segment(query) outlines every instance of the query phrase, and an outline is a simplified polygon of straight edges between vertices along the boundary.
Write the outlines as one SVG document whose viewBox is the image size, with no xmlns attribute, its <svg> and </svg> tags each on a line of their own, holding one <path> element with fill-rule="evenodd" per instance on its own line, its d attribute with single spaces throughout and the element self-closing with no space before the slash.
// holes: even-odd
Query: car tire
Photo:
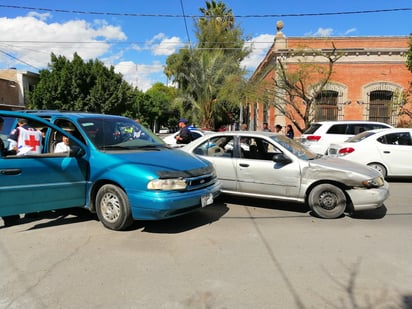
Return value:
<svg viewBox="0 0 412 309">
<path fill-rule="evenodd" d="M 133 220 L 130 207 L 128 198 L 126 194 L 122 189 L 117 186 L 110 184 L 106 184 L 100 188 L 96 196 L 96 209 L 97 215 L 102 224 L 106 227 L 110 229 L 119 231 L 128 228 L 132 224 Z"/>
<path fill-rule="evenodd" d="M 11 216 L 6 216 L 2 217 L 4 224 L 5 227 L 7 227 L 15 225 L 19 222 L 20 218 L 20 216 L 18 215 L 9 215 Z"/>
<path fill-rule="evenodd" d="M 369 166 L 380 172 L 384 178 L 387 176 L 387 170 L 382 164 L 376 163 L 368 163 L 370 164 L 366 164 Z"/>
<path fill-rule="evenodd" d="M 308 199 L 308 205 L 316 215 L 322 218 L 328 219 L 332 219 L 336 218 L 341 217 L 345 210 L 347 202 L 346 197 L 343 191 L 338 187 L 334 185 L 330 184 L 319 184 L 312 189 L 309 194 Z"/>
</svg>

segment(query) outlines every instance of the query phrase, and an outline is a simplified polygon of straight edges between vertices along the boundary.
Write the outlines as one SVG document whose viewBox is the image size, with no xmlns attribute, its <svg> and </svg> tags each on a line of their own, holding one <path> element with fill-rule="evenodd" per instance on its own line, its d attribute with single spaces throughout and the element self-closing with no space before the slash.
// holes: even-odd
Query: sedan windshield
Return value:
<svg viewBox="0 0 412 309">
<path fill-rule="evenodd" d="M 270 138 L 280 145 L 285 148 L 299 158 L 303 160 L 310 160 L 314 159 L 318 157 L 318 155 L 314 153 L 300 143 L 290 138 L 283 135 L 274 135 Z"/>
<path fill-rule="evenodd" d="M 164 142 L 158 137 L 145 127 L 129 118 L 121 117 L 106 117 L 98 118 L 88 118 L 80 119 L 79 122 L 86 134 L 96 147 L 100 149 L 128 149 L 143 148 L 147 149 L 151 147 L 165 146 Z"/>
</svg>

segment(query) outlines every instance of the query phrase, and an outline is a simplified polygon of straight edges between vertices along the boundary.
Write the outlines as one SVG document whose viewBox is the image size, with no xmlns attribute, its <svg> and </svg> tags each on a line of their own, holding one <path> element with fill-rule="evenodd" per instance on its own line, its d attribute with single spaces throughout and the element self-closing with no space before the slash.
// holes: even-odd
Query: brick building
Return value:
<svg viewBox="0 0 412 309">
<path fill-rule="evenodd" d="M 410 117 L 399 115 L 400 104 L 407 102 L 400 94 L 411 89 L 412 73 L 406 68 L 406 55 L 409 49 L 409 37 L 405 36 L 397 37 L 298 37 L 288 38 L 282 33 L 283 23 L 278 21 L 276 35 L 272 46 L 250 80 L 259 79 L 275 86 L 276 70 L 272 69 L 279 58 L 285 65 L 288 71 L 293 70 L 303 62 L 324 64 L 325 58 L 309 54 L 314 51 L 325 53 L 331 52 L 333 45 L 342 57 L 334 64 L 332 74 L 320 97 L 316 101 L 316 108 L 311 111 L 311 118 L 318 121 L 325 120 L 370 120 L 381 121 L 396 126 L 412 126 Z M 257 102 L 248 102 L 248 109 L 246 113 L 250 129 L 261 130 L 263 122 L 267 122 L 272 130 L 276 124 L 287 125 L 300 120 L 287 118 L 269 103 Z M 408 102 L 404 105 L 412 112 L 412 103 Z M 308 54 L 303 56 L 297 53 L 308 50 Z"/>
<path fill-rule="evenodd" d="M 22 71 L 14 69 L 4 69 L 0 71 L 0 109 L 5 110 L 19 110 L 26 108 L 27 93 L 39 82 L 39 74 L 27 71 Z"/>
</svg>

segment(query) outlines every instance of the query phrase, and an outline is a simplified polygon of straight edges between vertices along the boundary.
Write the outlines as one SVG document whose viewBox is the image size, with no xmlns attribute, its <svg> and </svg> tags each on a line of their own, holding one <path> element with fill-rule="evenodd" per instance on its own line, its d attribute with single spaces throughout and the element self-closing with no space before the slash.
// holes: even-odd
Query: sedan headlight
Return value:
<svg viewBox="0 0 412 309">
<path fill-rule="evenodd" d="M 384 185 L 384 180 L 382 176 L 379 176 L 375 178 L 362 181 L 362 185 L 368 188 L 373 188 L 380 187 Z"/>
<path fill-rule="evenodd" d="M 146 187 L 150 190 L 185 190 L 187 186 L 186 181 L 183 179 L 153 179 L 155 180 L 151 180 Z"/>
</svg>

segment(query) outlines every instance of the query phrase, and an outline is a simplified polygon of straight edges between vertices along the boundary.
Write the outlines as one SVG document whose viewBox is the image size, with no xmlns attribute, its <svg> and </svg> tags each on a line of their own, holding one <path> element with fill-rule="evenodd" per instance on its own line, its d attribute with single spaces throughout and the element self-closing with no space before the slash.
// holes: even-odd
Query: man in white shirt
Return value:
<svg viewBox="0 0 412 309">
<path fill-rule="evenodd" d="M 62 142 L 59 142 L 56 146 L 54 150 L 55 153 L 68 152 L 70 152 L 69 139 L 68 137 L 64 136 L 62 138 Z"/>
</svg>

